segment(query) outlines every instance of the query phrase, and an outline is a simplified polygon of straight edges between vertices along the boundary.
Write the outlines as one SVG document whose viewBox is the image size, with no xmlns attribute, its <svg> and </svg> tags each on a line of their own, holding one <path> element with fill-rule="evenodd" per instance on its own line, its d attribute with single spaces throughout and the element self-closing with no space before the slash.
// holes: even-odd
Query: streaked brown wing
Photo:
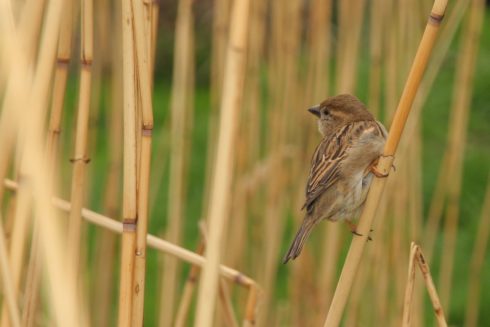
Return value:
<svg viewBox="0 0 490 327">
<path fill-rule="evenodd" d="M 337 182 L 340 177 L 340 166 L 347 153 L 347 151 L 355 139 L 359 138 L 368 125 L 374 124 L 378 128 L 376 121 L 361 121 L 348 124 L 340 128 L 334 135 L 323 139 L 316 149 L 312 158 L 311 167 L 306 189 L 306 201 L 303 207 L 306 208 L 308 213 L 311 213 L 314 202 L 320 195 Z"/>
</svg>

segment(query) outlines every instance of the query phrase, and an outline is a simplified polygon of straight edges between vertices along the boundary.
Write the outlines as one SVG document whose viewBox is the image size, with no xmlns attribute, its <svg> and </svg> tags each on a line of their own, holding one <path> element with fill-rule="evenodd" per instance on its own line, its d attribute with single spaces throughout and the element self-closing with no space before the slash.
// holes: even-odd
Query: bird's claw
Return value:
<svg viewBox="0 0 490 327">
<path fill-rule="evenodd" d="M 385 178 L 390 174 L 386 173 L 380 172 L 374 164 L 373 166 L 371 166 L 370 170 L 376 177 L 381 178 Z"/>
<path fill-rule="evenodd" d="M 381 172 L 377 167 L 379 161 L 379 157 L 378 159 L 374 160 L 369 169 L 370 172 L 374 175 L 379 178 L 386 178 L 389 174 L 389 172 Z M 396 167 L 392 162 L 391 167 L 394 170 L 392 171 L 396 171 Z M 395 157 L 392 155 L 387 155 L 389 156 L 381 155 L 381 157 Z"/>
</svg>

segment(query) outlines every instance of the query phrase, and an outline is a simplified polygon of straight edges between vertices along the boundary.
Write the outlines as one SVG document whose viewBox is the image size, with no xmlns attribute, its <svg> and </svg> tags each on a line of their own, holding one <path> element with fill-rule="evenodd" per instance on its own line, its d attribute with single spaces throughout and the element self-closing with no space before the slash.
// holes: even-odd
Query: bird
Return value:
<svg viewBox="0 0 490 327">
<path fill-rule="evenodd" d="M 321 221 L 325 219 L 332 221 L 345 221 L 354 235 L 360 235 L 356 230 L 356 225 L 352 222 L 360 213 L 364 204 L 373 176 L 382 177 L 387 176 L 376 169 L 377 162 L 382 155 L 387 136 L 387 132 L 384 126 L 369 112 L 364 104 L 355 96 L 348 94 L 341 94 L 329 98 L 307 110 L 318 118 L 318 129 L 323 138 L 313 153 L 306 189 L 306 199 L 302 209 L 306 209 L 304 219 L 289 249 L 283 259 L 284 264 L 298 257 L 306 240 L 314 227 Z"/>
</svg>

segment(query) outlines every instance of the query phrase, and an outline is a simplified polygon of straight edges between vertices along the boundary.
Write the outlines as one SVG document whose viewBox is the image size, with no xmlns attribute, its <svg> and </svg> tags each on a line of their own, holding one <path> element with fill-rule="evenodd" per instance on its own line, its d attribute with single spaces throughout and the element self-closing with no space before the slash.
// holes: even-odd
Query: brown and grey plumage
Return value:
<svg viewBox="0 0 490 327">
<path fill-rule="evenodd" d="M 374 168 L 374 164 L 382 153 L 387 134 L 383 125 L 376 120 L 360 100 L 351 95 L 344 94 L 328 98 L 320 104 L 307 110 L 318 117 L 318 126 L 323 138 L 313 154 L 310 171 L 306 188 L 306 200 L 303 207 L 306 211 L 304 220 L 293 242 L 283 260 L 285 264 L 291 259 L 295 259 L 300 253 L 304 244 L 312 229 L 317 223 L 324 219 L 333 221 L 344 220 L 349 223 L 359 214 L 365 201 L 366 197 L 373 175 L 378 173 Z"/>
</svg>

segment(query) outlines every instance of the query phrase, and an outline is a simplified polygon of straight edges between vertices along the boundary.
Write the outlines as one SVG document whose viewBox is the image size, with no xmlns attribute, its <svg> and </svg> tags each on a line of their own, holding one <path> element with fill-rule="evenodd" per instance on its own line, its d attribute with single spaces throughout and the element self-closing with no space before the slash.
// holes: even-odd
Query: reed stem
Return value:
<svg viewBox="0 0 490 327">
<path fill-rule="evenodd" d="M 136 246 L 134 263 L 133 288 L 132 326 L 142 326 L 143 322 L 146 266 L 146 238 L 148 226 L 148 209 L 150 174 L 151 151 L 153 122 L 152 93 L 151 85 L 152 81 L 150 76 L 151 60 L 150 54 L 151 44 L 151 38 L 145 34 L 145 25 L 151 25 L 147 20 L 152 17 L 145 15 L 145 9 L 142 1 L 133 0 L 132 5 L 134 20 L 134 35 L 136 42 L 135 56 L 137 60 L 137 83 L 139 99 L 141 107 L 141 136 L 139 174 L 139 181 L 137 197 L 137 217 Z"/>
<path fill-rule="evenodd" d="M 478 324 L 478 315 L 480 307 L 480 299 L 482 275 L 482 269 L 484 264 L 487 251 L 488 240 L 490 232 L 490 175 L 488 176 L 487 188 L 482 210 L 480 220 L 472 254 L 470 266 L 470 271 L 468 277 L 468 288 L 464 327 L 476 327 Z"/>
<path fill-rule="evenodd" d="M 86 190 L 86 166 L 90 160 L 87 156 L 88 130 L 92 79 L 93 39 L 93 5 L 92 0 L 83 0 L 81 4 L 81 63 L 80 88 L 76 129 L 74 157 L 71 160 L 73 167 L 71 190 L 71 201 L 72 205 L 69 217 L 68 232 L 68 247 L 70 262 L 75 273 L 74 280 L 77 280 L 80 273 L 81 257 L 82 225 L 81 210 L 84 200 L 84 194 Z"/>
<path fill-rule="evenodd" d="M 124 128 L 123 145 L 124 149 L 123 158 L 123 231 L 121 251 L 121 264 L 120 269 L 121 273 L 119 291 L 119 307 L 118 322 L 119 326 L 131 326 L 132 322 L 133 292 L 133 281 L 136 241 L 137 207 L 137 139 L 136 134 L 137 100 L 135 54 L 133 16 L 131 0 L 122 0 L 122 38 L 123 88 L 123 122 Z"/>
<path fill-rule="evenodd" d="M 249 10 L 249 0 L 237 0 L 233 5 L 231 23 L 230 39 L 227 50 L 221 107 L 221 112 L 217 155 L 214 172 L 208 216 L 209 222 L 209 240 L 206 253 L 207 261 L 203 269 L 202 283 L 200 283 L 195 326 L 208 327 L 212 325 L 218 282 L 218 272 L 221 254 L 223 235 L 228 215 L 233 165 L 233 148 L 238 115 L 241 105 L 241 98 L 244 79 L 248 16 Z"/>
</svg>

